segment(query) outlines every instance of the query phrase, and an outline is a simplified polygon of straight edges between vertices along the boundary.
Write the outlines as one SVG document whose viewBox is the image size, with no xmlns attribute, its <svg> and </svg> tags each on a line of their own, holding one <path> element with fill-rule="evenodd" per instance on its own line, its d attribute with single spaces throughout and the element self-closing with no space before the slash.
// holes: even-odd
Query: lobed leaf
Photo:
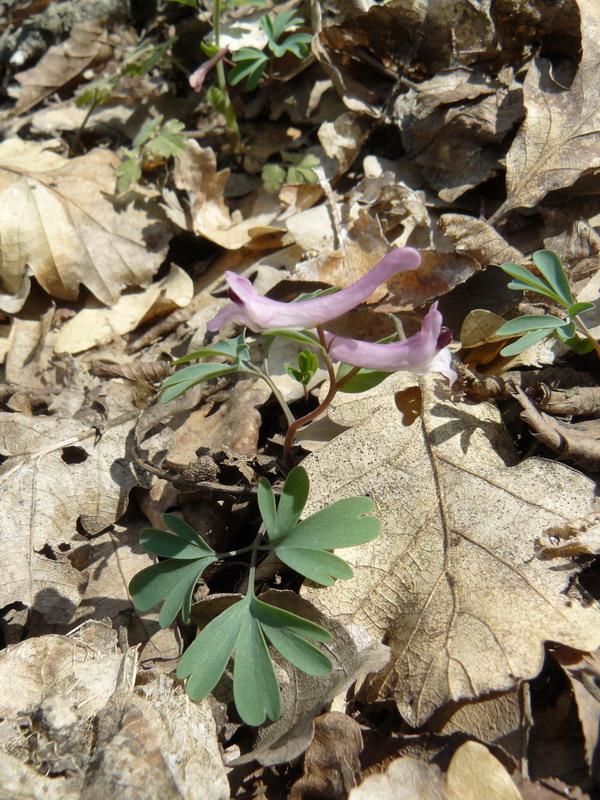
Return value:
<svg viewBox="0 0 600 800">
<path fill-rule="evenodd" d="M 500 355 L 507 356 L 517 355 L 533 345 L 553 331 L 543 328 L 526 334 L 516 341 L 505 347 L 500 351 Z"/>
<path fill-rule="evenodd" d="M 508 336 L 517 334 L 532 330 L 536 330 L 544 328 L 550 330 L 563 327 L 569 324 L 569 320 L 564 320 L 553 315 L 526 315 L 510 320 L 500 327 L 494 334 L 498 336 Z"/>
<path fill-rule="evenodd" d="M 552 299 L 559 303 L 559 305 L 563 305 L 560 295 L 556 292 L 546 283 L 536 276 L 529 270 L 519 265 L 512 263 L 504 263 L 499 267 L 505 272 L 516 280 L 508 284 L 509 288 L 527 291 L 534 291 Z"/>
<path fill-rule="evenodd" d="M 285 538 L 285 545 L 303 547 L 314 547 L 326 550 L 354 546 L 371 541 L 379 535 L 381 527 L 379 519 L 373 516 L 363 516 L 373 510 L 375 504 L 369 497 L 352 497 L 337 502 L 308 517 L 297 525 Z"/>
<path fill-rule="evenodd" d="M 236 643 L 233 690 L 235 704 L 240 716 L 248 725 L 262 725 L 267 715 L 272 720 L 278 719 L 281 713 L 281 700 L 279 687 L 274 668 L 260 624 L 251 612 L 252 603 L 249 607 L 250 614 L 244 615 Z"/>
<path fill-rule="evenodd" d="M 199 349 L 173 362 L 174 366 L 205 357 L 215 357 L 219 356 L 228 357 L 234 359 L 238 358 L 243 361 L 248 361 L 250 357 L 248 347 L 245 341 L 245 329 L 239 336 L 229 339 L 220 340 L 211 345 Z"/>
<path fill-rule="evenodd" d="M 348 579 L 353 577 L 353 570 L 345 560 L 325 550 L 314 548 L 294 546 L 289 546 L 285 540 L 275 548 L 275 552 L 282 562 L 302 575 L 322 585 L 331 586 L 335 579 Z"/>
<path fill-rule="evenodd" d="M 539 271 L 553 290 L 561 297 L 562 303 L 565 307 L 572 305 L 574 301 L 566 273 L 557 254 L 549 250 L 540 250 L 533 254 L 532 259 Z"/>
</svg>

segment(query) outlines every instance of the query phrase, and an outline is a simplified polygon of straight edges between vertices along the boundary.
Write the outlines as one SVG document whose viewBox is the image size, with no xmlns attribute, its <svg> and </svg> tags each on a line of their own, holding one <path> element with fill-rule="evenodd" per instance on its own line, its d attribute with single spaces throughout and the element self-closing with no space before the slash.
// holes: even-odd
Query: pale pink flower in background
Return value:
<svg viewBox="0 0 600 800">
<path fill-rule="evenodd" d="M 189 84 L 194 91 L 198 93 L 202 90 L 203 84 L 209 71 L 221 60 L 223 59 L 228 52 L 228 47 L 226 46 L 220 50 L 211 58 L 205 62 L 195 71 L 189 76 Z"/>
<path fill-rule="evenodd" d="M 208 331 L 217 331 L 227 323 L 235 321 L 255 332 L 283 329 L 292 330 L 307 330 L 330 321 L 353 309 L 369 297 L 377 287 L 398 272 L 417 269 L 421 262 L 420 254 L 414 248 L 406 247 L 391 251 L 363 277 L 350 286 L 333 293 L 308 300 L 292 303 L 279 302 L 257 294 L 249 280 L 232 272 L 225 272 L 231 303 L 223 307 L 207 325 Z"/>
<path fill-rule="evenodd" d="M 447 378 L 452 385 L 458 376 L 451 368 L 451 353 L 447 346 L 452 339 L 451 332 L 442 326 L 442 314 L 438 311 L 436 302 L 431 307 L 427 315 L 423 318 L 421 330 L 404 341 L 384 344 L 372 343 L 338 336 L 325 331 L 324 335 L 326 347 L 330 358 L 353 366 L 367 368 L 391 373 L 402 370 L 422 374 L 433 372 L 439 372 Z"/>
</svg>

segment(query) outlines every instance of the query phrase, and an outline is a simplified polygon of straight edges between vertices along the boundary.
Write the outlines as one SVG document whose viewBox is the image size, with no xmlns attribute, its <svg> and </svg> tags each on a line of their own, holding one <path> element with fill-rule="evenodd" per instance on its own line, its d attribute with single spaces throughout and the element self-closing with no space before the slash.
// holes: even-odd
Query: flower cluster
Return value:
<svg viewBox="0 0 600 800">
<path fill-rule="evenodd" d="M 269 299 L 256 293 L 250 281 L 232 272 L 225 272 L 229 289 L 228 296 L 232 302 L 223 307 L 207 327 L 209 331 L 217 331 L 228 322 L 235 321 L 255 332 L 266 332 L 278 330 L 309 330 L 324 325 L 351 310 L 364 301 L 381 284 L 398 272 L 416 269 L 422 261 L 417 250 L 407 247 L 391 251 L 371 270 L 354 284 L 337 292 L 297 303 L 285 303 Z M 371 343 L 343 337 L 324 331 L 323 335 L 329 356 L 334 359 L 356 367 L 368 368 L 390 373 L 402 370 L 423 374 L 430 372 L 441 372 L 452 384 L 456 379 L 456 373 L 450 368 L 451 354 L 447 346 L 452 339 L 450 331 L 442 326 L 442 317 L 435 302 L 424 318 L 419 332 L 403 341 L 385 344 Z"/>
</svg>

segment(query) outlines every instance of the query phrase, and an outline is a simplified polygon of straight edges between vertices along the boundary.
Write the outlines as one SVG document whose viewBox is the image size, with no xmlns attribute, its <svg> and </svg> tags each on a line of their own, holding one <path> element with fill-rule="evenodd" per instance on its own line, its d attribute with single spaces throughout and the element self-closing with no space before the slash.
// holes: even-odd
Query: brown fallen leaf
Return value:
<svg viewBox="0 0 600 800">
<path fill-rule="evenodd" d="M 76 354 L 108 343 L 136 329 L 139 325 L 152 320 L 173 310 L 187 306 L 191 301 L 194 291 L 193 282 L 189 275 L 178 266 L 173 265 L 166 276 L 142 291 L 122 295 L 111 308 L 101 307 L 96 300 L 91 299 L 84 308 L 62 326 L 54 343 L 55 352 Z"/>
<path fill-rule="evenodd" d="M 89 532 L 98 533 L 122 514 L 126 507 L 130 490 L 137 482 L 127 456 L 127 438 L 133 429 L 138 412 L 136 408 L 110 421 L 97 442 L 97 428 L 75 419 L 59 419 L 45 416 L 29 417 L 14 413 L 0 414 L 0 434 L 4 459 L 0 475 L 2 518 L 0 570 L 2 576 L 0 594 L 2 606 L 17 601 L 38 610 L 50 620 L 65 624 L 78 606 L 87 580 L 85 575 L 74 569 L 61 551 L 60 545 L 69 545 L 76 534 L 78 518 Z"/>
<path fill-rule="evenodd" d="M 114 50 L 107 41 L 104 26 L 95 21 L 87 21 L 74 24 L 69 37 L 64 43 L 50 47 L 34 67 L 16 74 L 15 79 L 20 86 L 17 96 L 17 102 L 11 112 L 13 116 L 22 114 L 65 85 L 79 76 L 91 66 L 108 60 Z"/>
<path fill-rule="evenodd" d="M 600 120 L 600 88 L 597 81 L 597 75 L 600 64 L 600 8 L 595 0 L 577 0 L 581 21 L 582 54 L 578 70 L 568 89 L 553 79 L 551 62 L 544 59 L 533 60 L 523 84 L 526 117 L 507 155 L 507 199 L 489 221 L 492 225 L 513 208 L 535 206 L 548 192 L 573 185 L 577 179 L 594 171 L 600 166 L 599 132 Z"/>
<path fill-rule="evenodd" d="M 304 756 L 304 775 L 292 786 L 288 800 L 311 800 L 317 796 L 322 800 L 337 800 L 356 786 L 361 775 L 360 754 L 363 744 L 360 726 L 350 717 L 343 713 L 332 711 L 317 717 L 314 722 L 315 730 L 313 739 Z"/>
<path fill-rule="evenodd" d="M 527 260 L 521 252 L 512 246 L 490 225 L 483 220 L 470 216 L 459 214 L 448 213 L 441 216 L 438 224 L 445 235 L 455 243 L 457 253 L 467 255 L 477 260 L 482 267 L 491 264 L 499 265 L 505 262 L 524 264 Z"/>
<path fill-rule="evenodd" d="M 354 567 L 355 577 L 324 590 L 304 586 L 302 593 L 321 610 L 347 625 L 356 623 L 391 647 L 395 659 L 370 682 L 372 696 L 394 698 L 403 717 L 416 727 L 447 702 L 514 688 L 519 680 L 535 676 L 543 666 L 543 641 L 556 641 L 585 650 L 595 649 L 600 638 L 600 614 L 563 594 L 575 565 L 565 560 L 561 570 L 547 568 L 533 556 L 535 538 L 550 525 L 588 513 L 593 497 L 591 481 L 562 464 L 531 458 L 519 464 L 514 449 L 494 406 L 451 403 L 443 387 L 429 380 L 422 380 L 423 412 L 413 424 L 403 425 L 398 418 L 393 392 L 406 388 L 411 376 L 393 377 L 371 393 L 341 399 L 329 414 L 337 423 L 356 426 L 304 461 L 313 485 L 307 513 L 344 497 L 364 494 L 373 498 L 384 531 L 375 542 L 345 551 L 344 556 Z"/>
<path fill-rule="evenodd" d="M 479 800 L 484 797 L 488 800 L 522 800 L 520 792 L 504 767 L 489 751 L 484 745 L 473 741 L 469 741 L 460 746 L 453 756 L 445 777 L 445 787 L 449 800 Z"/>
<path fill-rule="evenodd" d="M 75 301 L 82 283 L 102 302 L 108 305 L 116 302 L 125 287 L 147 285 L 162 262 L 170 234 L 160 219 L 150 219 L 148 209 L 131 206 L 119 210 L 110 201 L 115 185 L 115 170 L 120 160 L 115 154 L 105 149 L 95 149 L 83 156 L 68 160 L 51 149 L 60 145 L 57 141 L 35 142 L 13 138 L 0 142 L 0 281 L 7 295 L 23 295 L 23 284 L 28 278 L 27 266 L 43 288 L 54 297 Z"/>
<path fill-rule="evenodd" d="M 553 656 L 563 668 L 569 679 L 574 695 L 585 743 L 585 755 L 588 766 L 592 775 L 597 781 L 600 773 L 596 757 L 600 727 L 600 692 L 599 688 L 600 674 L 600 651 L 589 654 L 585 654 L 566 648 L 558 648 L 553 652 Z"/>
<path fill-rule="evenodd" d="M 448 796 L 444 790 L 443 780 L 440 768 L 433 764 L 426 764 L 415 758 L 407 756 L 395 760 L 390 764 L 385 773 L 372 775 L 365 779 L 358 787 L 353 789 L 348 796 L 348 800 L 398 800 L 448 800 Z"/>
</svg>

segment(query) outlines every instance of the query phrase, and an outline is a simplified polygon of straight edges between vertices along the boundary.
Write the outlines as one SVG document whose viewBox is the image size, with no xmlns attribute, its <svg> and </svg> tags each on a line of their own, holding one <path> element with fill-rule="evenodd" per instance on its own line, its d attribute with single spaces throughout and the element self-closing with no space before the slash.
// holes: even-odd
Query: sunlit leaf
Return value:
<svg viewBox="0 0 600 800">
<path fill-rule="evenodd" d="M 562 304 L 566 307 L 572 305 L 574 301 L 568 279 L 560 260 L 555 252 L 548 250 L 541 250 L 534 253 L 532 259 L 537 268 L 551 287 L 562 298 Z"/>
<path fill-rule="evenodd" d="M 543 328 L 526 334 L 515 342 L 505 347 L 500 351 L 500 355 L 507 356 L 517 355 L 533 345 L 550 334 L 550 330 Z"/>
<path fill-rule="evenodd" d="M 279 687 L 274 668 L 260 624 L 252 613 L 252 604 L 243 619 L 236 644 L 233 690 L 236 708 L 240 716 L 248 725 L 261 725 L 267 716 L 272 720 L 278 719 L 281 712 L 281 701 Z"/>
<path fill-rule="evenodd" d="M 568 325 L 570 321 L 551 315 L 526 315 L 510 320 L 500 327 L 494 334 L 498 336 L 510 336 L 532 330 L 545 329 L 550 330 Z"/>
<path fill-rule="evenodd" d="M 307 547 L 289 546 L 285 540 L 275 548 L 276 555 L 289 567 L 304 576 L 322 585 L 328 586 L 332 585 L 335 579 L 348 579 L 353 577 L 353 570 L 345 560 L 325 550 Z"/>
</svg>

